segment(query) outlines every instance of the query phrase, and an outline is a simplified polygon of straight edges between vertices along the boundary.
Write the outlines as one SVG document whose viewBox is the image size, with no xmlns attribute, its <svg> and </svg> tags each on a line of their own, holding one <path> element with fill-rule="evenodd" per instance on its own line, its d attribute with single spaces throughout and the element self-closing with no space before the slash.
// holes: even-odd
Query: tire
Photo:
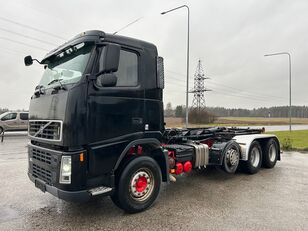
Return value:
<svg viewBox="0 0 308 231">
<path fill-rule="evenodd" d="M 224 157 L 222 167 L 225 172 L 231 174 L 235 173 L 238 168 L 239 164 L 240 156 L 240 149 L 239 145 L 235 142 L 230 142 L 225 148 Z"/>
<path fill-rule="evenodd" d="M 274 139 L 269 139 L 267 143 L 266 144 L 263 156 L 263 166 L 266 168 L 273 168 L 275 165 L 277 161 L 279 153 L 278 144 L 276 140 Z"/>
<path fill-rule="evenodd" d="M 0 136 L 3 132 L 4 130 L 1 126 L 0 129 Z"/>
<path fill-rule="evenodd" d="M 112 201 L 120 208 L 129 213 L 135 213 L 143 211 L 150 207 L 155 201 L 159 195 L 162 177 L 160 168 L 154 159 L 150 157 L 146 156 L 141 156 L 130 161 L 120 174 L 119 176 L 114 194 L 111 197 Z"/>
<path fill-rule="evenodd" d="M 261 166 L 262 162 L 262 150 L 260 145 L 258 141 L 253 141 L 251 144 L 249 151 L 248 158 L 248 160 L 244 162 L 243 166 L 245 171 L 250 174 L 254 174 L 258 172 Z"/>
<path fill-rule="evenodd" d="M 116 193 L 114 193 L 114 194 L 110 196 L 110 197 L 112 201 L 118 208 L 123 209 L 121 206 L 120 201 L 119 203 L 118 197 Z"/>
</svg>

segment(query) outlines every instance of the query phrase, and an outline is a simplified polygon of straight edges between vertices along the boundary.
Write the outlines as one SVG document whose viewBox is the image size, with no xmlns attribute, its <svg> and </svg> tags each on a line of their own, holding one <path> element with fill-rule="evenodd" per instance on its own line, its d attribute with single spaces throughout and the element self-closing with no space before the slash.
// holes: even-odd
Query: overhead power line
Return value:
<svg viewBox="0 0 308 231">
<path fill-rule="evenodd" d="M 212 89 L 216 91 L 217 90 L 221 90 L 226 92 L 226 94 L 230 93 L 232 94 L 236 94 L 242 97 L 251 97 L 255 99 L 259 99 L 266 100 L 268 99 L 268 97 L 260 95 L 255 95 L 240 91 L 236 91 L 231 89 L 231 90 L 226 87 L 223 87 L 211 86 Z M 169 76 L 170 80 L 171 80 L 173 85 L 182 86 L 180 87 L 185 87 L 185 83 L 177 81 L 178 79 L 171 76 Z M 282 100 L 280 99 L 275 99 L 278 100 Z M 211 82 L 210 86 L 212 84 Z M 177 82 L 172 82 L 175 81 Z M 227 89 L 227 91 L 225 90 Z"/>
<path fill-rule="evenodd" d="M 112 34 L 114 35 L 123 30 L 131 25 L 135 23 L 144 17 L 139 17 L 141 18 L 138 18 L 135 20 L 129 23 L 115 32 Z"/>
<path fill-rule="evenodd" d="M 212 92 L 218 94 L 222 94 L 226 96 L 229 96 L 241 98 L 243 99 L 257 101 L 262 102 L 266 102 L 268 101 L 268 97 L 260 97 L 260 95 L 250 95 L 244 92 L 242 92 L 231 90 L 226 91 L 225 89 L 220 87 L 214 86 L 212 86 Z M 184 88 L 185 86 L 185 84 L 177 81 L 178 82 L 172 82 L 173 85 L 176 85 Z M 283 100 L 279 99 L 274 99 L 281 102 Z M 166 87 L 171 87 L 167 85 L 166 85 Z M 175 92 L 174 92 L 172 93 L 177 93 Z"/>
<path fill-rule="evenodd" d="M 166 69 L 167 72 L 173 73 L 177 75 L 185 76 L 186 78 L 186 75 L 181 73 L 170 70 L 168 70 Z"/>
<path fill-rule="evenodd" d="M 209 82 L 212 84 L 224 87 L 228 89 L 229 91 L 233 91 L 231 89 L 232 89 L 237 92 L 237 91 L 241 91 L 242 94 L 245 94 L 250 95 L 256 97 L 260 97 L 269 98 L 267 97 L 274 98 L 279 98 L 280 100 L 282 99 L 286 99 L 286 98 L 278 96 L 271 95 L 258 92 L 254 91 L 247 91 L 243 92 L 242 93 L 243 89 L 241 89 L 226 85 L 215 81 L 211 79 L 209 79 Z M 168 70 L 165 71 L 178 75 L 185 76 L 185 75 L 174 71 Z M 182 80 L 181 79 L 173 77 L 171 77 L 178 80 Z M 245 93 L 246 92 L 248 93 Z"/>
<path fill-rule="evenodd" d="M 269 98 L 276 101 L 283 101 L 285 100 L 278 97 L 272 97 L 264 95 L 262 93 L 258 94 L 255 94 L 249 93 L 245 91 L 239 90 L 235 90 L 225 87 L 213 84 L 214 83 L 209 83 L 210 86 L 214 89 L 222 90 L 223 91 L 227 93 L 236 94 L 245 95 L 243 96 L 252 97 L 258 99 L 260 99 L 268 101 Z"/>
<path fill-rule="evenodd" d="M 251 89 L 249 92 L 255 95 L 261 96 L 259 95 L 262 94 L 262 96 L 266 96 L 274 98 L 286 99 L 287 98 L 277 96 L 271 95 L 266 94 L 255 91 L 251 91 Z M 233 89 L 238 91 L 242 91 L 243 89 L 236 88 L 226 85 L 219 83 L 213 80 L 209 80 L 214 83 L 211 84 L 213 84 L 220 85 L 225 87 Z"/>
<path fill-rule="evenodd" d="M 58 46 L 58 44 L 56 44 L 43 40 L 36 38 L 20 33 L 16 32 L 3 28 L 0 27 L 0 30 L 13 34 L 29 39 L 37 41 L 43 43 L 54 46 Z"/>
<path fill-rule="evenodd" d="M 0 39 L 6 40 L 11 42 L 19 44 L 30 47 L 46 51 L 48 51 L 47 49 L 40 47 L 34 46 L 26 43 L 20 42 L 22 41 L 18 41 L 8 38 L 4 37 L 0 37 Z"/>
<path fill-rule="evenodd" d="M 228 93 L 215 90 L 213 90 L 213 94 L 216 94 L 214 93 L 221 95 L 227 96 L 236 97 L 243 99 L 251 100 L 261 102 L 268 102 L 268 100 L 266 100 L 255 98 L 245 96 L 241 95 L 232 94 Z"/>
<path fill-rule="evenodd" d="M 4 17 L 0 16 L 0 20 L 8 22 L 19 26 L 33 30 L 37 32 L 38 32 L 54 37 L 58 39 L 64 40 L 68 40 L 66 38 L 62 37 L 46 31 L 44 31 L 40 29 L 38 29 L 34 27 L 21 23 L 14 21 L 10 19 L 8 19 Z"/>
</svg>

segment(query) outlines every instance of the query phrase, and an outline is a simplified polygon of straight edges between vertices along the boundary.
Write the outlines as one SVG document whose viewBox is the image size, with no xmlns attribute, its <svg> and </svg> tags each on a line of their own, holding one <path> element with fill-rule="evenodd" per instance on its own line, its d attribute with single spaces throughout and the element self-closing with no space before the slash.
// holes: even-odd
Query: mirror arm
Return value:
<svg viewBox="0 0 308 231">
<path fill-rule="evenodd" d="M 38 62 L 36 63 L 43 64 L 38 60 L 36 59 L 32 59 L 32 60 Z"/>
<path fill-rule="evenodd" d="M 87 74 L 86 77 L 88 80 L 96 80 L 97 78 L 97 74 Z"/>
<path fill-rule="evenodd" d="M 106 71 L 100 71 L 94 75 L 97 77 L 103 74 L 112 74 L 115 72 L 111 72 L 113 71 L 107 73 Z"/>
<path fill-rule="evenodd" d="M 101 75 L 104 74 L 105 71 L 100 71 L 94 75 L 97 77 Z"/>
</svg>

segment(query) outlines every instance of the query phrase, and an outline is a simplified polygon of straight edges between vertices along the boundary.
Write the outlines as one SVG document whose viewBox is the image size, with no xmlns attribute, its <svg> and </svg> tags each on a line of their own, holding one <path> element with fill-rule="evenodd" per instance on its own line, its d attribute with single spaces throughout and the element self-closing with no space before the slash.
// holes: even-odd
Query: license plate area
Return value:
<svg viewBox="0 0 308 231">
<path fill-rule="evenodd" d="M 41 190 L 42 192 L 46 192 L 46 187 L 45 183 L 39 180 L 35 180 L 35 186 Z"/>
</svg>

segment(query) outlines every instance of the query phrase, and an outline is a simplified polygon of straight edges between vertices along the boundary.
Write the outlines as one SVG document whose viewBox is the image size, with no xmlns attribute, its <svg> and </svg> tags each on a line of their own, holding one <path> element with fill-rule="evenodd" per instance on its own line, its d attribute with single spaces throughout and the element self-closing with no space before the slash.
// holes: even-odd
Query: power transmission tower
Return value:
<svg viewBox="0 0 308 231">
<path fill-rule="evenodd" d="M 206 79 L 210 79 L 207 77 L 205 77 L 204 71 L 201 62 L 200 58 L 198 62 L 198 63 L 194 77 L 194 89 L 189 92 L 194 94 L 192 105 L 193 108 L 197 108 L 198 110 L 199 111 L 204 109 L 205 107 L 205 92 L 207 91 L 211 91 L 210 89 L 206 89 L 205 86 L 204 80 Z"/>
</svg>

